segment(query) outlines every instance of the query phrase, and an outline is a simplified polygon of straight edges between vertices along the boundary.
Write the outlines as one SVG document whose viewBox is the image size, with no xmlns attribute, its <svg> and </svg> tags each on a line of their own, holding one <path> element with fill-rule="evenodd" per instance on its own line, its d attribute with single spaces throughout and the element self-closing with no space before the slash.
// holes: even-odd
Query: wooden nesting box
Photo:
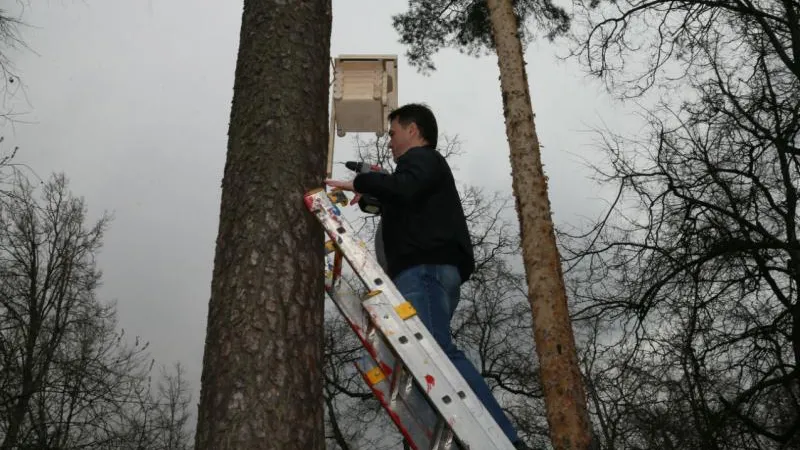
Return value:
<svg viewBox="0 0 800 450">
<path fill-rule="evenodd" d="M 388 131 L 387 115 L 398 105 L 397 84 L 397 55 L 341 55 L 334 60 L 334 77 L 332 89 L 333 107 L 333 117 L 337 135 L 342 137 L 349 132 L 374 132 L 377 136 L 381 136 Z"/>
</svg>

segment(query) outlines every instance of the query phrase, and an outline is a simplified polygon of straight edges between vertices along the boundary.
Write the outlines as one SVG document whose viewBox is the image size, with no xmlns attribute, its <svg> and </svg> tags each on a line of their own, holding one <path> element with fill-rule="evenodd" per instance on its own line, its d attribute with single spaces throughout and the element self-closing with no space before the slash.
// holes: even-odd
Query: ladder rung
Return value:
<svg viewBox="0 0 800 450">
<path fill-rule="evenodd" d="M 447 426 L 443 420 L 439 420 L 436 426 L 433 441 L 431 447 L 432 450 L 449 450 L 453 448 L 453 435 L 451 429 Z"/>
<path fill-rule="evenodd" d="M 433 430 L 427 428 L 426 423 L 429 423 L 430 417 L 420 417 L 413 408 L 414 404 L 403 402 L 392 404 L 387 401 L 389 394 L 389 383 L 386 378 L 380 379 L 373 383 L 366 374 L 378 368 L 370 358 L 363 358 L 355 363 L 357 369 L 375 396 L 389 413 L 390 417 L 406 440 L 411 444 L 412 448 L 420 450 L 429 450 Z"/>
<path fill-rule="evenodd" d="M 398 394 L 407 394 L 413 383 L 413 378 L 409 376 L 401 360 L 398 358 L 395 363 L 392 376 L 390 402 L 394 402 L 397 400 Z"/>
</svg>

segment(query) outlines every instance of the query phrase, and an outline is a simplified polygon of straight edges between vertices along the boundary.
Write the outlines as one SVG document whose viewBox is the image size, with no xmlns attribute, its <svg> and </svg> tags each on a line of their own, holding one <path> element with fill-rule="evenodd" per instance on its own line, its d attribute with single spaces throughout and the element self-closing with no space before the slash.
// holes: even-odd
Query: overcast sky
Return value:
<svg viewBox="0 0 800 450">
<path fill-rule="evenodd" d="M 19 145 L 18 162 L 29 164 L 42 178 L 55 170 L 67 173 L 74 193 L 85 197 L 93 218 L 106 209 L 115 215 L 99 260 L 105 276 L 100 298 L 117 300 L 121 327 L 151 342 L 151 351 L 160 364 L 182 361 L 196 390 L 199 384 L 231 100 L 242 2 L 214 2 L 207 0 L 132 1 L 114 0 L 31 2 L 23 11 L 22 37 L 30 48 L 9 53 L 26 92 L 5 100 L 5 110 L 12 109 L 19 123 L 3 125 L 4 145 Z M 332 54 L 397 54 L 400 58 L 399 103 L 423 101 L 435 109 L 442 134 L 459 134 L 466 155 L 457 161 L 459 180 L 490 189 L 510 192 L 511 178 L 495 56 L 476 59 L 447 49 L 434 58 L 439 70 L 425 77 L 404 63 L 404 50 L 391 24 L 391 16 L 407 8 L 404 0 L 334 0 Z M 597 191 L 578 157 L 596 155 L 593 135 L 585 131 L 604 122 L 616 127 L 630 118 L 581 73 L 575 64 L 561 62 L 554 56 L 565 49 L 543 42 L 527 49 L 528 75 L 556 221 L 563 222 L 583 212 L 590 215 L 598 210 Z M 344 161 L 351 154 L 351 135 L 337 141 L 335 160 Z"/>
</svg>

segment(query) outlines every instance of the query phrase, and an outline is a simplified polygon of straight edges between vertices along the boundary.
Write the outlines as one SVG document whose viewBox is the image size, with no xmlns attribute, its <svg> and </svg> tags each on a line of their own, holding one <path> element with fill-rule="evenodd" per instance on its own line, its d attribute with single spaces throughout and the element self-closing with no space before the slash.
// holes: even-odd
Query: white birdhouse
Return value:
<svg viewBox="0 0 800 450">
<path fill-rule="evenodd" d="M 387 116 L 398 105 L 397 84 L 397 55 L 341 55 L 334 59 L 334 79 L 332 88 L 333 106 L 333 113 L 331 118 L 335 123 L 337 136 L 343 137 L 347 132 L 374 132 L 379 137 L 389 130 Z"/>
</svg>

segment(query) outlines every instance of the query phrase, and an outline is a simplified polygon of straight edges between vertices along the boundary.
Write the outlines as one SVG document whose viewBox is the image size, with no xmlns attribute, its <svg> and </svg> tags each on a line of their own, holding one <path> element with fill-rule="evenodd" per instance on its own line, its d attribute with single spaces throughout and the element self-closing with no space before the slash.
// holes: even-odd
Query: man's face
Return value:
<svg viewBox="0 0 800 450">
<path fill-rule="evenodd" d="M 412 123 L 405 127 L 400 124 L 396 118 L 390 124 L 389 137 L 390 135 L 389 147 L 391 150 L 395 160 L 404 154 L 408 149 L 412 147 L 415 125 Z"/>
</svg>

